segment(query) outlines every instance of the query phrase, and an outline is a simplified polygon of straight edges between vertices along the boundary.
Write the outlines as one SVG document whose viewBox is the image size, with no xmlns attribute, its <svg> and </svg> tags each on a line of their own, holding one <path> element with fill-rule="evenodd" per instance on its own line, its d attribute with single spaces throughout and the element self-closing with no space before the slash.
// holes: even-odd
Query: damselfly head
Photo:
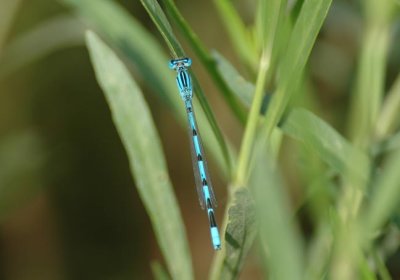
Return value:
<svg viewBox="0 0 400 280">
<path fill-rule="evenodd" d="M 180 59 L 176 59 L 170 60 L 169 64 L 169 68 L 175 70 L 182 68 L 186 68 L 190 67 L 192 62 L 190 58 L 178 58 Z"/>
</svg>

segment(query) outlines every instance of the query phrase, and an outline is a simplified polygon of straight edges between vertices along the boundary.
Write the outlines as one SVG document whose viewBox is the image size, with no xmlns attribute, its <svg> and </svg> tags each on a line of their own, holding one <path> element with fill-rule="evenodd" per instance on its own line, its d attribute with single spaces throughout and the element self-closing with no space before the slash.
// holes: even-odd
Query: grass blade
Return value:
<svg viewBox="0 0 400 280">
<path fill-rule="evenodd" d="M 182 47 L 174 34 L 170 24 L 166 16 L 157 1 L 153 0 L 141 0 L 141 2 L 144 7 L 159 31 L 163 37 L 169 48 L 174 58 L 181 57 L 186 57 L 185 53 Z"/>
<path fill-rule="evenodd" d="M 368 175 L 367 171 L 369 167 L 369 159 L 364 153 L 354 147 L 328 124 L 307 110 L 301 109 L 295 109 L 290 114 L 283 124 L 282 129 L 284 133 L 304 143 L 309 149 L 313 151 L 327 164 L 344 176 L 364 182 L 368 182 Z"/>
<path fill-rule="evenodd" d="M 112 50 L 108 47 L 93 33 L 89 32 L 86 37 L 88 46 L 98 82 L 103 90 L 111 110 L 113 119 L 129 158 L 132 173 L 135 178 L 137 189 L 149 215 L 159 244 L 165 258 L 169 271 L 174 279 L 192 279 L 193 277 L 190 254 L 188 248 L 185 231 L 177 202 L 169 178 L 160 140 L 158 136 L 148 108 L 140 90 L 131 77 L 128 71 Z"/>
<path fill-rule="evenodd" d="M 230 88 L 231 90 L 242 103 L 248 108 L 250 108 L 252 101 L 255 89 L 254 85 L 243 78 L 229 61 L 216 51 L 213 51 L 213 56 L 216 62 L 218 71 Z"/>
</svg>

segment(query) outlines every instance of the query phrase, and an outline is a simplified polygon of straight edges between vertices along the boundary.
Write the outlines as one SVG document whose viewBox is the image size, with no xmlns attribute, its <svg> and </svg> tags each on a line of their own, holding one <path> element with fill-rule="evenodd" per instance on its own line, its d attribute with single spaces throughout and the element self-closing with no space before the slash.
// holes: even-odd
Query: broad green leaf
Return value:
<svg viewBox="0 0 400 280">
<path fill-rule="evenodd" d="M 0 53 L 1 51 L 6 37 L 12 23 L 12 21 L 21 1 L 22 0 L 2 0 L 0 4 L 1 5 L 0 14 Z"/>
<path fill-rule="evenodd" d="M 240 16 L 237 12 L 231 1 L 227 0 L 214 0 L 217 10 L 224 25 L 227 31 L 235 49 L 239 56 L 249 67 L 255 71 L 258 66 L 258 52 L 253 42 L 252 34 L 246 27 Z"/>
<path fill-rule="evenodd" d="M 269 276 L 268 279 L 303 279 L 304 271 L 304 257 L 303 246 L 296 223 L 293 219 L 292 211 L 290 208 L 289 198 L 279 177 L 279 173 L 274 164 L 270 162 L 267 154 L 265 145 L 258 145 L 255 150 L 255 165 L 250 175 L 249 186 L 253 193 L 255 202 L 257 219 L 260 229 L 261 250 L 265 256 L 265 260 L 264 267 L 268 269 Z"/>
<path fill-rule="evenodd" d="M 168 45 L 170 50 L 174 55 L 176 57 L 181 57 L 185 56 L 183 49 L 180 44 L 176 38 L 168 21 L 164 13 L 156 0 L 140 0 L 147 11 Z M 204 111 L 213 130 L 215 134 L 225 159 L 226 165 L 228 166 L 228 170 L 230 170 L 231 160 L 229 155 L 228 148 L 223 137 L 222 133 L 217 125 L 215 117 L 212 111 L 196 77 L 191 70 L 192 83 L 193 81 L 195 95 L 198 99 Z"/>
<path fill-rule="evenodd" d="M 373 192 L 370 198 L 370 205 L 365 209 L 364 222 L 364 226 L 370 236 L 374 235 L 379 228 L 388 220 L 390 216 L 398 207 L 400 200 L 400 174 L 399 170 L 400 162 L 400 150 L 395 151 L 385 163 L 382 171 L 378 176 L 373 185 Z"/>
<path fill-rule="evenodd" d="M 255 88 L 253 84 L 244 79 L 229 61 L 222 56 L 221 54 L 216 51 L 213 51 L 213 56 L 216 62 L 217 68 L 220 74 L 228 85 L 231 90 L 244 105 L 249 108 L 251 105 Z"/>
<path fill-rule="evenodd" d="M 165 103 L 170 109 L 175 116 L 186 129 L 187 124 L 186 115 L 176 84 L 174 74 L 168 67 L 168 62 L 170 58 L 166 56 L 160 45 L 152 35 L 137 21 L 132 17 L 114 1 L 104 0 L 100 1 L 86 0 L 59 0 L 73 8 L 91 26 L 100 34 L 115 46 L 132 62 L 135 67 L 136 71 L 146 83 Z M 202 111 L 197 110 L 197 116 L 200 129 L 202 134 L 202 138 L 207 149 L 216 161 L 223 175 L 229 174 L 222 151 L 213 130 Z M 199 107 L 195 100 L 195 108 Z"/>
<path fill-rule="evenodd" d="M 94 33 L 88 32 L 86 37 L 88 47 L 98 82 L 103 90 L 111 111 L 112 117 L 127 153 L 131 168 L 131 172 L 135 179 L 138 191 L 152 222 L 153 228 L 170 273 L 173 279 L 192 279 L 193 277 L 190 254 L 188 248 L 185 231 L 178 206 L 168 174 L 160 140 L 157 133 L 149 110 L 140 90 L 123 64 L 110 48 L 105 45 Z"/>
<path fill-rule="evenodd" d="M 84 44 L 84 27 L 75 17 L 62 15 L 49 19 L 21 35 L 8 44 L 4 51 L 0 56 L 0 78 L 19 69 L 24 66 L 41 58 L 48 54 L 64 48 L 78 46 Z"/>
<path fill-rule="evenodd" d="M 248 189 L 243 187 L 236 190 L 233 195 L 235 200 L 228 213 L 229 217 L 227 228 L 225 234 L 224 248 L 225 252 L 225 257 L 222 268 L 218 275 L 213 275 L 213 279 L 237 279 L 242 269 L 243 264 L 254 241 L 257 231 L 255 215 L 254 202 L 252 197 Z"/>
<path fill-rule="evenodd" d="M 368 181 L 369 159 L 364 153 L 354 147 L 328 124 L 310 112 L 302 109 L 295 109 L 290 114 L 281 127 L 284 133 L 300 141 L 319 156 L 322 160 L 343 176 L 348 176 L 353 180 L 359 180 L 364 183 Z"/>
</svg>

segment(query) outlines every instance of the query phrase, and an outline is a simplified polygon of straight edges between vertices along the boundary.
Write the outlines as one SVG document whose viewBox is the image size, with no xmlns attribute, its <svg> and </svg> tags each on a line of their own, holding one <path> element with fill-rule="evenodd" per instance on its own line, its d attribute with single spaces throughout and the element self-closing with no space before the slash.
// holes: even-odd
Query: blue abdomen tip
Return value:
<svg viewBox="0 0 400 280">
<path fill-rule="evenodd" d="M 211 235 L 213 246 L 215 250 L 220 250 L 221 248 L 221 243 L 219 234 L 218 229 L 217 227 L 210 227 Z"/>
</svg>

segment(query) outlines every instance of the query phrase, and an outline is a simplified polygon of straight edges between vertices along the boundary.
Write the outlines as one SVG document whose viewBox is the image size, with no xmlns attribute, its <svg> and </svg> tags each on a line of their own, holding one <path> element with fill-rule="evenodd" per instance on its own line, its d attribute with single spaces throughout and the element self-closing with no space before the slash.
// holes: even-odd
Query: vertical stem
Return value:
<svg viewBox="0 0 400 280">
<path fill-rule="evenodd" d="M 242 186 L 245 184 L 250 158 L 250 156 L 254 142 L 257 126 L 259 122 L 259 115 L 264 95 L 264 91 L 267 80 L 267 74 L 269 69 L 270 63 L 269 63 L 271 58 L 264 52 L 261 61 L 256 84 L 255 92 L 247 123 L 240 151 L 239 153 L 238 164 L 236 172 L 236 176 L 234 179 L 234 186 Z"/>
</svg>

